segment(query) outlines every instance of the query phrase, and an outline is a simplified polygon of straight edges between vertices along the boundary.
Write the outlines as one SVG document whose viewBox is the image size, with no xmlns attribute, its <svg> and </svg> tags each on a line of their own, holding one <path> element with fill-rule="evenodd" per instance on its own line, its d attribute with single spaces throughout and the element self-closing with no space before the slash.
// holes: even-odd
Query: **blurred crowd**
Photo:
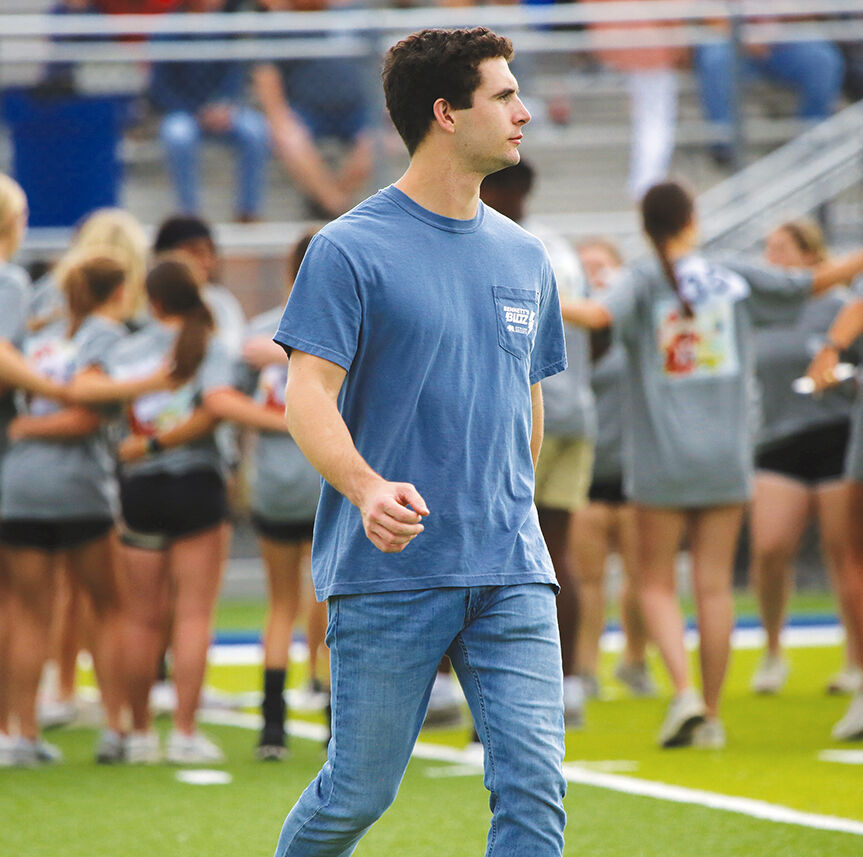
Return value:
<svg viewBox="0 0 863 857">
<path fill-rule="evenodd" d="M 234 148 L 236 163 L 235 220 L 254 223 L 265 215 L 268 160 L 277 159 L 306 202 L 309 217 L 331 217 L 341 214 L 360 198 L 372 174 L 375 150 L 373 131 L 382 125 L 372 95 L 376 76 L 361 58 L 334 55 L 247 63 L 209 60 L 153 63 L 146 98 L 147 112 L 153 117 L 179 210 L 195 214 L 201 207 L 199 160 L 202 141 L 214 141 Z M 708 149 L 717 166 L 740 167 L 742 154 L 736 146 L 735 48 L 726 21 L 705 22 L 716 29 L 716 41 L 693 48 L 671 47 L 607 48 L 603 41 L 623 25 L 592 24 L 597 49 L 578 58 L 586 69 L 610 68 L 621 74 L 630 100 L 631 148 L 628 187 L 632 199 L 637 201 L 648 187 L 668 174 L 674 150 L 681 74 L 684 70 L 695 77 L 703 116 L 710 129 Z M 808 40 L 744 45 L 741 60 L 741 82 L 744 92 L 752 80 L 765 80 L 794 93 L 800 120 L 818 122 L 836 110 L 844 93 L 852 101 L 863 96 L 863 55 L 858 44 L 839 45 L 815 36 Z M 58 14 L 149 13 L 309 12 L 363 6 L 350 0 L 60 0 L 52 10 Z M 516 67 L 537 119 L 562 124 L 579 123 L 565 97 L 535 91 L 530 58 Z M 53 85 L 73 89 L 73 67 L 63 63 L 48 66 L 47 76 Z M 629 33 L 649 33 L 674 25 L 674 21 L 625 24 Z M 296 40 L 337 34 L 287 32 L 267 35 Z M 191 34 L 155 38 L 207 42 L 207 34 Z M 444 6 L 474 5 L 456 0 L 441 0 Z"/>
</svg>

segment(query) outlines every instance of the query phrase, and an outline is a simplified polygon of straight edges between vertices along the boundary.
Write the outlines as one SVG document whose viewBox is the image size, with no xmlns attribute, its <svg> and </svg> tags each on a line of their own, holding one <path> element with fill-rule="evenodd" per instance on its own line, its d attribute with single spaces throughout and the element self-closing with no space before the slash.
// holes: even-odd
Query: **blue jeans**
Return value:
<svg viewBox="0 0 863 857">
<path fill-rule="evenodd" d="M 444 653 L 448 654 L 461 683 L 485 750 L 485 786 L 489 790 L 492 818 L 486 857 L 561 857 L 563 846 L 565 781 L 561 769 L 564 752 L 562 673 L 554 591 L 546 584 L 527 584 L 518 586 L 438 589 L 332 597 L 329 602 L 328 642 L 331 660 L 333 734 L 324 766 L 287 816 L 276 851 L 278 857 L 349 857 L 364 833 L 393 802 L 425 716 L 436 669 Z"/>
<path fill-rule="evenodd" d="M 800 96 L 798 111 L 799 118 L 816 120 L 826 118 L 832 113 L 840 93 L 844 70 L 844 60 L 836 44 L 824 41 L 771 45 L 765 57 L 745 57 L 743 63 L 744 76 L 752 78 L 764 77 L 789 86 L 798 91 Z M 731 87 L 733 52 L 729 42 L 700 46 L 696 52 L 696 64 L 703 108 L 710 121 L 727 126 L 731 121 Z"/>
<path fill-rule="evenodd" d="M 202 136 L 226 142 L 236 147 L 237 161 L 237 187 L 236 210 L 237 215 L 257 216 L 262 206 L 265 183 L 265 172 L 269 155 L 269 133 L 266 121 L 260 113 L 248 107 L 237 107 L 234 112 L 232 126 L 226 134 L 203 132 L 193 114 L 179 111 L 168 114 L 163 118 L 160 128 L 160 140 L 164 150 L 168 169 L 174 186 L 180 208 L 187 213 L 196 213 L 199 209 L 199 179 L 198 154 Z"/>
</svg>

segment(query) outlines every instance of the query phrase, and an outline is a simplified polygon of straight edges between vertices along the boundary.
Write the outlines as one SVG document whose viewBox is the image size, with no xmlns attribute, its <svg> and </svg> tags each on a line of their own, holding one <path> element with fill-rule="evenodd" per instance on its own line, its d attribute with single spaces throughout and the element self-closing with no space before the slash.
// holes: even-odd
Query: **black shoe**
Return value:
<svg viewBox="0 0 863 857">
<path fill-rule="evenodd" d="M 270 724 L 265 726 L 262 731 L 258 746 L 256 750 L 256 758 L 263 761 L 280 761 L 288 756 L 288 749 L 286 745 L 286 735 L 284 729 L 281 724 Z"/>
</svg>

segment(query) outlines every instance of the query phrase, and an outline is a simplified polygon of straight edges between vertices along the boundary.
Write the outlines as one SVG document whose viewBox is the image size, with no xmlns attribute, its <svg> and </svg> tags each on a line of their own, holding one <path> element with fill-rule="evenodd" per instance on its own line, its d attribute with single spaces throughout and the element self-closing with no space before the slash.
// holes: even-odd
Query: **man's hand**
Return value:
<svg viewBox="0 0 863 857">
<path fill-rule="evenodd" d="M 808 377 L 812 379 L 815 385 L 815 392 L 819 393 L 839 382 L 835 376 L 834 371 L 839 362 L 839 354 L 837 349 L 828 345 L 822 348 L 812 361 L 806 373 Z"/>
<path fill-rule="evenodd" d="M 430 514 L 424 500 L 412 484 L 388 482 L 382 480 L 370 489 L 359 504 L 365 532 L 370 541 L 381 551 L 387 553 L 401 552 L 424 528 L 420 519 Z"/>
</svg>

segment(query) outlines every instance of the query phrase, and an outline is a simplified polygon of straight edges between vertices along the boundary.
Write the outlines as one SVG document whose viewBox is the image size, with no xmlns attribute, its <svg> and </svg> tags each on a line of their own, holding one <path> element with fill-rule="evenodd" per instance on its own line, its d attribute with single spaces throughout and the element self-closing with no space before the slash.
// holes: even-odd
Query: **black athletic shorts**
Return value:
<svg viewBox="0 0 863 857">
<path fill-rule="evenodd" d="M 252 522 L 256 530 L 261 536 L 277 542 L 292 543 L 312 541 L 314 521 L 296 522 L 279 522 L 266 519 L 255 513 L 252 517 Z"/>
<path fill-rule="evenodd" d="M 175 540 L 210 529 L 225 520 L 228 512 L 224 480 L 216 471 L 205 469 L 175 475 L 166 473 L 142 475 L 121 479 L 120 490 L 123 524 L 120 537 L 128 544 L 146 549 L 162 550 Z"/>
<path fill-rule="evenodd" d="M 588 496 L 589 501 L 603 503 L 611 505 L 618 505 L 626 503 L 627 499 L 624 493 L 623 486 L 623 478 L 614 480 L 601 480 L 592 482 L 589 489 Z"/>
<path fill-rule="evenodd" d="M 756 470 L 776 473 L 810 486 L 843 478 L 845 458 L 850 432 L 850 422 L 842 422 L 801 432 L 774 445 L 756 455 Z"/>
<path fill-rule="evenodd" d="M 82 518 L 57 520 L 21 519 L 4 520 L 0 525 L 0 541 L 9 547 L 33 548 L 49 552 L 56 552 L 62 550 L 76 548 L 105 536 L 113 529 L 114 521 L 108 518 Z"/>
</svg>

